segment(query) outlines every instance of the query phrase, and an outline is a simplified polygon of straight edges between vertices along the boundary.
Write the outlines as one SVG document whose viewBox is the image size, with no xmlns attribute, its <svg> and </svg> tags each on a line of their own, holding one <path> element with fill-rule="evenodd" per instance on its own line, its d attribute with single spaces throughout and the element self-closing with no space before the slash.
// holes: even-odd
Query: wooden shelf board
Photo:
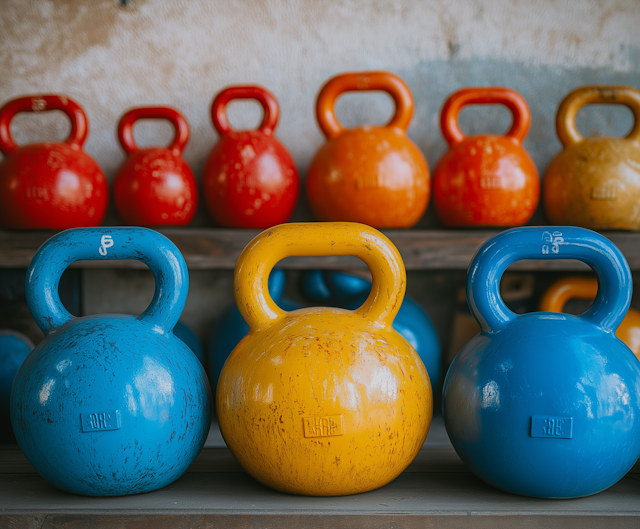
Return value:
<svg viewBox="0 0 640 529">
<path fill-rule="evenodd" d="M 398 248 L 404 260 L 407 270 L 466 270 L 475 252 L 482 243 L 500 231 L 493 230 L 390 230 L 384 232 Z M 206 229 L 173 229 L 158 230 L 174 241 L 183 254 L 190 269 L 233 269 L 242 250 L 259 231 L 252 230 Z M 0 231 L 0 268 L 26 268 L 40 245 L 56 233 L 51 231 Z M 282 261 L 281 266 L 288 269 L 327 268 L 364 268 L 364 263 L 357 258 L 346 256 L 331 257 L 291 257 Z M 619 247 L 626 257 L 632 270 L 640 270 L 640 233 L 630 232 L 604 232 L 606 236 Z M 549 270 L 588 271 L 587 265 L 576 261 L 558 260 L 554 261 L 522 261 L 513 265 L 513 269 L 524 270 Z M 133 268 L 144 269 L 145 265 L 137 261 L 87 261 L 74 265 L 89 268 Z"/>
</svg>

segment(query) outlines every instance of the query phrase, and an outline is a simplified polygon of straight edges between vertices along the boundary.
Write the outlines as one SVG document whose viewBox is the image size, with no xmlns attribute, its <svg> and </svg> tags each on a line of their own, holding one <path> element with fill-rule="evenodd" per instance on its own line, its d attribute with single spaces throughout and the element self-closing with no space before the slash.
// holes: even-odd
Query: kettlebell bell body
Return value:
<svg viewBox="0 0 640 529">
<path fill-rule="evenodd" d="M 318 95 L 316 110 L 318 123 L 327 141 L 317 152 L 310 165 L 306 180 L 307 197 L 315 217 L 322 221 L 350 221 L 363 223 L 378 228 L 404 228 L 414 226 L 422 216 L 428 204 L 430 193 L 430 182 L 428 166 L 422 153 L 406 134 L 413 114 L 413 100 L 409 87 L 398 77 L 388 72 L 363 72 L 338 75 L 327 82 Z M 366 126 L 344 129 L 335 116 L 334 107 L 336 99 L 345 91 L 383 90 L 393 98 L 396 106 L 395 114 L 386 126 Z"/>
<path fill-rule="evenodd" d="M 561 103 L 556 118 L 556 127 L 559 139 L 565 148 L 549 163 L 543 182 L 543 202 L 545 213 L 553 224 L 569 224 L 594 229 L 640 230 L 640 91 L 624 86 L 585 86 L 570 92 Z M 625 138 L 597 137 L 583 138 L 575 126 L 575 117 L 579 109 L 585 104 L 623 104 L 632 110 L 635 118 L 634 127 Z"/>
<path fill-rule="evenodd" d="M 119 140 L 127 155 L 113 182 L 113 192 L 116 209 L 124 221 L 130 225 L 155 226 L 183 226 L 189 224 L 195 213 L 197 206 L 197 185 L 192 171 L 181 155 L 189 139 L 189 129 L 185 117 L 174 109 L 166 107 L 133 108 L 121 118 L 118 129 Z M 140 119 L 164 119 L 170 121 L 176 130 L 171 144 L 168 148 L 160 147 L 138 148 L 133 137 L 133 124 Z"/>
<path fill-rule="evenodd" d="M 540 311 L 561 313 L 567 301 L 574 298 L 591 300 L 596 297 L 598 289 L 598 282 L 596 278 L 589 278 L 577 276 L 568 276 L 560 279 L 555 282 L 547 289 L 540 302 Z M 640 358 L 640 312 L 630 308 L 616 331 L 616 336 L 626 344 L 636 357 Z"/>
<path fill-rule="evenodd" d="M 8 229 L 63 229 L 82 226 L 97 226 L 102 222 L 108 204 L 108 188 L 106 179 L 97 164 L 82 148 L 88 133 L 88 123 L 82 108 L 69 98 L 53 95 L 23 97 L 9 101 L 0 110 L 0 149 L 5 156 L 0 165 L 0 227 Z M 11 137 L 10 126 L 13 117 L 20 112 L 40 112 L 60 109 L 71 119 L 71 135 L 62 143 L 47 142 L 18 146 Z"/>
<path fill-rule="evenodd" d="M 208 371 L 210 383 L 215 389 L 223 366 L 232 351 L 242 339 L 249 332 L 249 328 L 234 302 L 222 315 L 213 326 L 209 337 L 208 358 Z M 301 308 L 283 296 L 286 280 L 285 271 L 278 269 L 274 269 L 269 276 L 268 285 L 269 294 L 276 304 L 287 312 Z"/>
<path fill-rule="evenodd" d="M 383 486 L 400 474 L 417 454 L 426 437 L 432 416 L 432 395 L 428 375 L 416 352 L 405 339 L 391 327 L 405 291 L 405 272 L 399 253 L 387 238 L 369 227 L 352 223 L 283 224 L 263 232 L 246 247 L 238 261 L 235 272 L 235 291 L 237 305 L 250 330 L 227 359 L 218 382 L 217 409 L 221 432 L 227 445 L 243 467 L 257 480 L 280 491 L 313 496 L 333 496 L 360 493 Z M 287 313 L 280 309 L 267 294 L 267 274 L 281 258 L 293 255 L 337 255 L 351 254 L 365 261 L 373 273 L 372 292 L 362 307 L 352 311 L 336 308 L 306 308 Z"/>
<path fill-rule="evenodd" d="M 443 387 L 443 413 L 446 428 L 454 448 L 465 464 L 484 481 L 507 492 L 543 498 L 572 498 L 590 495 L 608 488 L 624 476 L 640 456 L 640 363 L 627 346 L 615 336 L 615 330 L 627 311 L 631 297 L 631 274 L 626 261 L 620 251 L 602 235 L 581 228 L 561 227 L 514 228 L 491 238 L 478 250 L 470 266 L 467 281 L 467 297 L 470 309 L 483 330 L 462 348 L 449 368 Z M 500 278 L 510 264 L 521 259 L 577 259 L 589 264 L 599 278 L 600 288 L 591 309 L 581 316 L 545 312 L 516 315 L 506 307 L 499 294 Z"/>
<path fill-rule="evenodd" d="M 10 417 L 10 398 L 12 385 L 16 375 L 20 367 L 34 346 L 33 342 L 29 338 L 23 334 L 12 330 L 4 329 L 0 331 L 0 444 L 9 443 L 15 443 Z"/>
<path fill-rule="evenodd" d="M 299 179 L 296 166 L 288 151 L 273 135 L 279 116 L 278 102 L 270 92 L 260 86 L 234 86 L 221 91 L 214 100 L 212 106 L 212 117 L 214 126 L 220 136 L 220 140 L 213 148 L 206 162 L 203 174 L 203 189 L 208 211 L 214 221 L 221 226 L 236 228 L 266 228 L 288 221 L 295 208 L 299 191 Z M 226 113 L 228 103 L 236 99 L 256 99 L 264 108 L 264 117 L 258 130 L 235 131 L 230 128 Z"/>
<path fill-rule="evenodd" d="M 424 310 L 406 295 L 393 323 L 393 328 L 403 336 L 412 346 L 416 350 L 426 369 L 433 387 L 437 387 L 440 378 L 441 364 L 441 349 L 437 333 L 430 319 Z M 368 296 L 371 289 L 371 282 L 365 279 L 352 274 L 336 271 L 311 270 L 304 273 L 302 277 L 302 288 L 306 297 L 312 301 L 326 303 L 332 306 L 338 306 L 350 310 L 355 310 L 363 304 Z"/>
<path fill-rule="evenodd" d="M 447 226 L 513 226 L 525 224 L 532 216 L 538 204 L 540 191 L 539 177 L 534 163 L 522 145 L 530 127 L 530 113 L 527 103 L 521 95 L 511 89 L 494 87 L 487 88 L 479 87 L 459 90 L 450 96 L 444 105 L 441 114 L 441 131 L 450 148 L 439 161 L 434 171 L 434 200 L 438 217 Z M 464 136 L 458 125 L 458 114 L 463 107 L 472 104 L 503 104 L 512 112 L 513 124 L 505 136 L 489 135 Z"/>
<path fill-rule="evenodd" d="M 68 492 L 92 496 L 114 496 L 146 492 L 166 486 L 182 475 L 202 448 L 210 426 L 211 396 L 207 379 L 199 360 L 172 332 L 184 306 L 188 288 L 188 276 L 184 260 L 175 245 L 159 233 L 141 228 L 89 228 L 63 232 L 49 239 L 35 255 L 27 273 L 26 295 L 33 317 L 46 336 L 26 359 L 16 377 L 11 394 L 11 419 L 18 444 L 37 471 L 52 484 Z M 156 281 L 156 292 L 149 308 L 139 316 L 108 314 L 77 318 L 69 314 L 61 303 L 57 290 L 59 280 L 66 267 L 74 261 L 93 259 L 139 259 L 150 267 Z"/>
</svg>

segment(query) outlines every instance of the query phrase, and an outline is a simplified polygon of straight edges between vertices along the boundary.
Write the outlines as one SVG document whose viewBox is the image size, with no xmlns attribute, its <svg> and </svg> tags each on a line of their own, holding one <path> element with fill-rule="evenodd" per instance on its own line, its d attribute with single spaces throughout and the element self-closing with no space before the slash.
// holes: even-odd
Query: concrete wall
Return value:
<svg viewBox="0 0 640 529">
<path fill-rule="evenodd" d="M 226 85 L 246 83 L 265 85 L 279 99 L 281 114 L 277 135 L 292 153 L 303 174 L 323 138 L 315 122 L 315 98 L 320 87 L 329 77 L 345 71 L 388 70 L 403 77 L 415 97 L 415 115 L 409 133 L 433 166 L 446 148 L 438 124 L 440 106 L 451 91 L 470 85 L 496 85 L 514 88 L 527 98 L 532 114 L 532 128 L 525 144 L 541 172 L 560 147 L 554 130 L 555 111 L 562 97 L 576 86 L 591 83 L 640 85 L 640 4 L 637 0 L 577 1 L 459 0 L 451 3 L 435 0 L 371 0 L 317 1 L 198 0 L 175 2 L 156 0 L 129 0 L 124 8 L 118 0 L 0 0 L 0 102 L 25 94 L 58 93 L 69 95 L 85 108 L 91 124 L 86 148 L 111 179 L 124 157 L 116 139 L 116 125 L 122 113 L 133 106 L 167 104 L 182 110 L 191 125 L 191 140 L 184 155 L 199 176 L 206 155 L 217 139 L 208 114 L 213 96 Z M 151 297 L 154 282 L 147 273 L 121 271 L 85 273 L 85 312 L 141 311 Z M 203 271 L 192 274 L 192 291 L 185 316 L 202 334 L 231 298 L 230 272 Z M 345 125 L 385 122 L 394 110 L 390 98 L 382 94 L 349 94 L 339 99 L 336 112 Z M 57 115 L 18 115 L 11 129 L 18 143 L 64 138 L 69 126 L 64 118 Z M 624 134 L 633 124 L 627 108 L 591 107 L 580 112 L 577 125 L 584 134 Z M 507 111 L 501 107 L 469 108 L 460 114 L 464 132 L 505 132 L 511 120 Z M 452 303 L 447 303 L 447 315 L 430 295 L 444 276 L 411 274 L 409 288 L 438 319 L 444 340 Z M 231 123 L 238 128 L 255 127 L 262 117 L 257 103 L 237 102 L 229 108 Z M 147 145 L 170 141 L 170 125 L 144 122 L 135 127 L 138 144 Z M 212 225 L 201 207 L 194 225 Z M 420 226 L 437 226 L 432 207 Z M 303 200 L 294 219 L 310 218 Z M 463 282 L 464 274 L 452 275 L 447 285 Z M 119 222 L 112 209 L 106 222 Z"/>
</svg>

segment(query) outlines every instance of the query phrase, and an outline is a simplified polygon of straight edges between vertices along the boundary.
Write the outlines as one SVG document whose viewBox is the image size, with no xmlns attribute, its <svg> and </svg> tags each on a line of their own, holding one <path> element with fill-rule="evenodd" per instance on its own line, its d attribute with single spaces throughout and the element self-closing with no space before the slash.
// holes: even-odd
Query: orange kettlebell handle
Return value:
<svg viewBox="0 0 640 529">
<path fill-rule="evenodd" d="M 64 143 L 81 148 L 85 141 L 88 133 L 88 125 L 86 115 L 80 106 L 72 100 L 62 96 L 54 95 L 36 95 L 32 96 L 26 96 L 9 101 L 0 110 L 0 151 L 7 155 L 19 147 L 14 141 L 10 132 L 10 123 L 16 114 L 22 112 L 38 112 L 54 110 L 60 110 L 68 116 L 71 122 L 71 131 Z"/>
<path fill-rule="evenodd" d="M 585 139 L 578 131 L 575 124 L 575 117 L 581 107 L 588 104 L 621 104 L 627 106 L 633 113 L 635 122 L 633 128 L 625 138 L 634 141 L 640 140 L 640 91 L 628 86 L 617 86 L 605 85 L 599 86 L 591 85 L 577 88 L 571 92 L 564 98 L 559 107 L 556 118 L 556 128 L 559 139 L 564 147 L 581 142 Z"/>
<path fill-rule="evenodd" d="M 540 310 L 544 312 L 551 312 L 558 313 L 562 312 L 565 305 L 570 299 L 595 299 L 598 289 L 598 282 L 596 278 L 586 278 L 571 276 L 562 278 L 551 285 L 545 293 L 540 303 Z"/>
<path fill-rule="evenodd" d="M 389 72 L 362 72 L 360 73 L 345 73 L 332 78 L 324 86 L 319 93 L 316 106 L 316 112 L 319 126 L 327 139 L 331 139 L 342 133 L 344 129 L 336 117 L 334 108 L 337 98 L 343 93 L 349 91 L 366 91 L 381 90 L 386 92 L 394 99 L 396 110 L 394 115 L 385 127 L 396 127 L 407 131 L 413 115 L 413 100 L 410 90 L 401 78 Z"/>
<path fill-rule="evenodd" d="M 133 109 L 124 114 L 119 123 L 118 130 L 119 141 L 127 154 L 131 154 L 139 149 L 135 141 L 133 134 L 133 126 L 135 122 L 141 119 L 164 119 L 169 121 L 174 125 L 175 133 L 172 142 L 167 148 L 177 155 L 182 153 L 189 139 L 189 128 L 185 117 L 175 109 L 167 107 L 142 107 Z"/>
<path fill-rule="evenodd" d="M 468 87 L 455 92 L 446 100 L 441 112 L 441 130 L 445 139 L 450 146 L 458 145 L 466 139 L 458 124 L 458 115 L 462 108 L 467 105 L 490 104 L 500 104 L 506 106 L 511 112 L 513 119 L 512 127 L 504 136 L 516 139 L 519 143 L 524 140 L 530 128 L 531 117 L 529 108 L 524 98 L 518 93 L 508 88 L 494 87 Z"/>
<path fill-rule="evenodd" d="M 267 285 L 270 272 L 281 259 L 291 256 L 326 256 L 349 255 L 362 259 L 368 266 L 372 274 L 372 287 L 369 296 L 362 306 L 353 312 L 357 316 L 370 321 L 379 328 L 390 328 L 403 300 L 406 287 L 406 274 L 404 264 L 398 251 L 391 241 L 379 231 L 363 224 L 340 222 L 320 223 L 292 223 L 282 224 L 266 230 L 257 236 L 245 247 L 236 264 L 234 275 L 235 298 L 238 308 L 251 331 L 267 328 L 288 314 L 277 306 L 269 294 Z"/>
<path fill-rule="evenodd" d="M 258 101 L 262 105 L 264 113 L 263 119 L 258 129 L 261 132 L 268 135 L 272 134 L 277 124 L 279 115 L 279 109 L 277 101 L 273 95 L 267 90 L 259 86 L 235 86 L 229 87 L 221 91 L 215 98 L 212 104 L 212 120 L 215 128 L 220 135 L 226 135 L 231 134 L 232 130 L 227 117 L 226 110 L 227 105 L 233 100 L 238 99 L 253 99 Z"/>
</svg>

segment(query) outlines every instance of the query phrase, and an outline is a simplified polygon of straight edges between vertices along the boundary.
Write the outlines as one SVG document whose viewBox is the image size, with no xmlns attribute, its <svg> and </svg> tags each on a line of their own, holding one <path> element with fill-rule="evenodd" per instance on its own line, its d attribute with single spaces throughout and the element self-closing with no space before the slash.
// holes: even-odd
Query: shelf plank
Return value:
<svg viewBox="0 0 640 529">
<path fill-rule="evenodd" d="M 494 230 L 389 230 L 384 232 L 398 248 L 408 270 L 466 270 L 471 259 L 482 243 L 500 231 Z M 184 256 L 189 269 L 233 269 L 240 254 L 244 248 L 259 231 L 253 230 L 207 229 L 186 229 L 172 228 L 158 230 L 174 241 Z M 0 231 L 0 268 L 26 268 L 40 245 L 57 232 L 50 231 Z M 364 262 L 349 256 L 329 257 L 290 257 L 282 261 L 281 267 L 292 269 L 303 269 L 319 267 L 331 269 L 364 268 Z M 640 270 L 640 232 L 605 232 L 604 235 L 617 245 L 626 257 L 632 270 Z M 522 261 L 513 265 L 513 269 L 524 270 L 549 270 L 588 271 L 587 265 L 576 261 L 558 260 L 554 261 Z M 87 261 L 74 265 L 89 268 L 125 268 L 144 269 L 145 265 L 137 261 Z"/>
</svg>

